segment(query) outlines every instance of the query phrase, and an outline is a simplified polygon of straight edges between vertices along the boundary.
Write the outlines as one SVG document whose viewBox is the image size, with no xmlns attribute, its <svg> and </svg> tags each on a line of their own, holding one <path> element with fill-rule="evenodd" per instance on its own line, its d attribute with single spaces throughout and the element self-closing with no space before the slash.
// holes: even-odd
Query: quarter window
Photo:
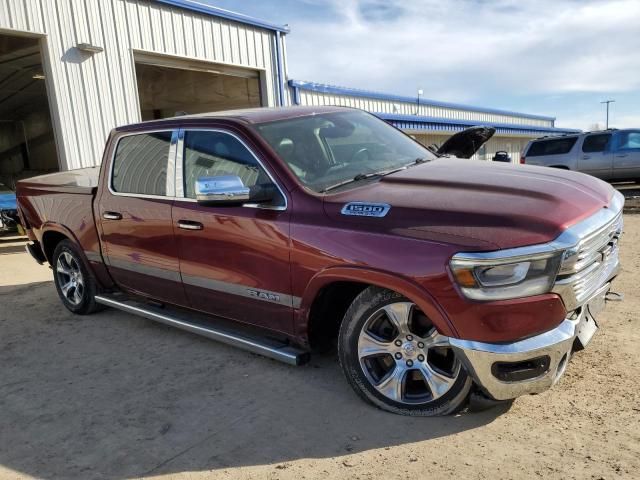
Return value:
<svg viewBox="0 0 640 480">
<path fill-rule="evenodd" d="M 572 149 L 576 142 L 578 137 L 564 137 L 562 138 L 537 141 L 532 143 L 526 155 L 527 157 L 538 156 L 555 155 L 566 154 Z"/>
<path fill-rule="evenodd" d="M 640 132 L 621 132 L 619 135 L 619 145 L 618 149 L 621 150 L 640 149 Z"/>
<path fill-rule="evenodd" d="M 195 186 L 197 178 L 230 175 L 237 175 L 246 187 L 252 187 L 256 185 L 267 185 L 272 183 L 268 176 L 251 152 L 236 138 L 224 132 L 204 131 L 186 131 L 184 139 L 184 189 L 186 198 L 195 198 Z"/>
<path fill-rule="evenodd" d="M 133 135 L 123 137 L 118 143 L 113 162 L 112 188 L 115 192 L 147 195 L 166 196 L 167 167 L 172 131 L 157 132 Z"/>
<path fill-rule="evenodd" d="M 612 134 L 597 134 L 595 135 L 590 135 L 585 138 L 582 148 L 582 151 L 586 153 L 603 152 L 607 149 L 608 144 Z"/>
</svg>

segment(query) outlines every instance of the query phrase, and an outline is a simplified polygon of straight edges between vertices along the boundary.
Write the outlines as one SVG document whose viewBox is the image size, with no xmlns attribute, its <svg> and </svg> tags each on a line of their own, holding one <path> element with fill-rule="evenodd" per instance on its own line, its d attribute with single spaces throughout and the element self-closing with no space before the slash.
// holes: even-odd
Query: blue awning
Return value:
<svg viewBox="0 0 640 480">
<path fill-rule="evenodd" d="M 457 132 L 473 126 L 488 126 L 496 128 L 496 133 L 507 134 L 538 136 L 571 134 L 580 132 L 580 130 L 551 127 L 543 127 L 505 123 L 487 122 L 472 120 L 453 119 L 411 115 L 404 115 L 374 112 L 375 115 L 382 119 L 403 130 L 443 131 L 445 133 Z"/>
</svg>

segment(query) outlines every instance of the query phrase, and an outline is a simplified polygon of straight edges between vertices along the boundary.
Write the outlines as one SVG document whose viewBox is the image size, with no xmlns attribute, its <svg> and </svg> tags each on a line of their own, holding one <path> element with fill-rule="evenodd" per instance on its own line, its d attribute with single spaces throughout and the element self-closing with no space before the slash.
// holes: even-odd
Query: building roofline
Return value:
<svg viewBox="0 0 640 480">
<path fill-rule="evenodd" d="M 156 0 L 157 2 L 209 15 L 223 18 L 241 23 L 247 24 L 262 28 L 269 30 L 280 32 L 285 34 L 290 32 L 288 25 L 279 25 L 239 13 L 220 8 L 197 0 Z"/>
<path fill-rule="evenodd" d="M 529 132 L 534 131 L 543 133 L 570 134 L 581 133 L 581 130 L 563 128 L 549 127 L 544 127 L 522 124 L 500 123 L 472 120 L 454 119 L 435 117 L 394 114 L 374 112 L 373 114 L 384 120 L 402 122 L 421 124 L 429 124 L 452 125 L 468 127 L 475 126 L 487 126 L 506 129 L 526 131 Z"/>
<path fill-rule="evenodd" d="M 289 85 L 294 88 L 325 93 L 378 99 L 383 100 L 409 103 L 419 103 L 417 98 L 352 88 L 297 80 L 289 80 Z M 506 115 L 554 122 L 557 118 L 546 116 L 529 114 L 504 110 L 480 107 L 432 100 L 421 98 L 419 102 L 420 105 L 428 105 L 461 110 L 466 110 L 483 113 Z"/>
</svg>

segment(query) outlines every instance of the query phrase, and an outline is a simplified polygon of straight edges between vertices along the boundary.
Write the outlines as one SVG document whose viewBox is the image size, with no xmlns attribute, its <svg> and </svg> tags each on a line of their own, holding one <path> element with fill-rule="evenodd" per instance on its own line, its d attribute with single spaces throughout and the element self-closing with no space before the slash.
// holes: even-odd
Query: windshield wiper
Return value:
<svg viewBox="0 0 640 480">
<path fill-rule="evenodd" d="M 423 157 L 418 157 L 420 158 L 416 158 L 411 164 L 408 165 L 411 166 L 429 162 L 433 160 L 431 158 Z"/>
<path fill-rule="evenodd" d="M 412 166 L 432 161 L 432 158 L 423 157 L 419 157 L 412 162 L 404 166 L 382 171 L 369 173 L 360 173 L 351 178 L 327 187 L 320 191 L 323 193 L 335 189 L 348 184 L 357 182 L 374 177 L 381 177 L 404 170 Z"/>
<path fill-rule="evenodd" d="M 326 192 L 348 184 L 358 182 L 367 179 L 375 177 L 380 177 L 406 169 L 408 167 L 405 166 L 401 167 L 377 172 L 365 173 L 360 173 L 351 178 L 335 184 L 325 188 L 320 193 L 324 193 Z"/>
</svg>

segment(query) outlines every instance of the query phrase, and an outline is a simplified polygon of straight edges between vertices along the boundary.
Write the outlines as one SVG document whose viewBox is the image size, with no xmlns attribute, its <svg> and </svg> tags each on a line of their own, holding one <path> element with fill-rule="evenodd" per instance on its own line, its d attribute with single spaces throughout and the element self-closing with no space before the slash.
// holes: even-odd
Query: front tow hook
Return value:
<svg viewBox="0 0 640 480">
<path fill-rule="evenodd" d="M 618 302 L 623 301 L 624 297 L 624 294 L 610 291 L 605 295 L 605 301 L 609 302 Z"/>
</svg>

